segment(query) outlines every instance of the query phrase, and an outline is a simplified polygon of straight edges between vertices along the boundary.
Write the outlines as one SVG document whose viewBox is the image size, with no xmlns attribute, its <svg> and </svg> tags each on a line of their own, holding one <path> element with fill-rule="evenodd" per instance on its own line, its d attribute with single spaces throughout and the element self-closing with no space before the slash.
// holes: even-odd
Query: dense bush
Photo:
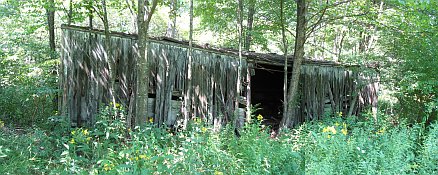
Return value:
<svg viewBox="0 0 438 175">
<path fill-rule="evenodd" d="M 13 56 L 1 58 L 0 65 L 0 119 L 4 121 L 8 124 L 13 124 L 17 127 L 18 126 L 27 127 L 33 125 L 41 125 L 46 123 L 48 116 L 54 115 L 54 112 L 57 108 L 56 104 L 58 91 L 57 86 L 56 68 L 58 61 L 52 60 L 45 61 L 41 63 L 28 64 L 22 63 Z"/>
</svg>

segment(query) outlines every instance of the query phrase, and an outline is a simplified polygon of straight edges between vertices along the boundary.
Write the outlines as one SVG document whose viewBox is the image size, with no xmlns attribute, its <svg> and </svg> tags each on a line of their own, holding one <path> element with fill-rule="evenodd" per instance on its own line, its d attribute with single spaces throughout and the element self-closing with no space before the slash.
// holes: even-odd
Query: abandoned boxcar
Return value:
<svg viewBox="0 0 438 175">
<path fill-rule="evenodd" d="M 148 108 L 149 116 L 158 124 L 174 125 L 181 115 L 182 103 L 185 94 L 188 88 L 192 88 L 191 101 L 191 116 L 203 118 L 207 123 L 217 125 L 230 121 L 236 111 L 240 111 L 238 115 L 243 115 L 247 100 L 252 105 L 262 109 L 257 112 L 273 123 L 281 119 L 283 92 L 283 69 L 284 63 L 282 55 L 248 52 L 243 52 L 243 59 L 241 63 L 241 76 L 242 87 L 240 92 L 236 92 L 239 60 L 237 50 L 213 48 L 207 45 L 202 46 L 198 45 L 193 46 L 192 56 L 193 60 L 192 65 L 193 78 L 191 87 L 187 86 L 188 43 L 168 38 L 149 38 L 148 56 L 150 65 L 149 80 Z M 115 100 L 128 111 L 127 122 L 131 126 L 135 115 L 136 70 L 137 48 L 137 35 L 111 32 L 111 42 L 110 51 L 104 48 L 104 31 L 82 27 L 63 25 L 62 29 L 63 33 L 60 79 L 60 87 L 62 91 L 60 98 L 59 109 L 62 114 L 69 117 L 73 125 L 91 124 L 95 122 L 94 116 L 102 106 L 109 103 L 109 81 L 108 58 L 106 54 L 110 53 L 114 62 Z M 293 115 L 297 122 L 313 119 L 317 119 L 327 114 L 357 115 L 368 107 L 375 110 L 377 104 L 378 76 L 374 73 L 369 74 L 358 66 L 350 66 L 328 61 L 305 60 L 301 68 L 299 101 Z M 240 110 L 234 110 L 236 101 L 240 102 Z"/>
</svg>

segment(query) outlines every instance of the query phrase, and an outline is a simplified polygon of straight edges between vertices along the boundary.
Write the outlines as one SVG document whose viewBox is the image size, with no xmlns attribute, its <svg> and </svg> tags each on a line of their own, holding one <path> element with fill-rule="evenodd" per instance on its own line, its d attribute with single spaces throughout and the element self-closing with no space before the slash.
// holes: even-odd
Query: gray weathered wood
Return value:
<svg viewBox="0 0 438 175">
<path fill-rule="evenodd" d="M 182 94 L 186 94 L 188 89 L 191 88 L 192 92 L 190 98 L 193 116 L 202 118 L 210 124 L 217 126 L 231 121 L 235 111 L 235 104 L 243 96 L 248 99 L 250 89 L 237 93 L 237 79 L 239 72 L 239 67 L 238 53 L 229 49 L 209 49 L 194 45 L 193 52 L 193 78 L 191 87 L 187 87 L 187 75 L 188 45 L 184 42 L 150 39 L 148 44 L 149 78 L 149 92 L 155 98 L 149 98 L 148 117 L 153 117 L 157 124 L 174 125 L 181 110 L 176 106 L 181 106 Z M 93 124 L 95 121 L 94 117 L 103 104 L 109 104 L 109 90 L 108 83 L 109 79 L 108 60 L 105 60 L 104 33 L 98 30 L 71 26 L 63 26 L 61 69 L 60 79 L 62 91 L 60 109 L 62 115 L 68 115 L 75 125 Z M 312 119 L 318 119 L 327 112 L 334 114 L 341 111 L 347 115 L 356 115 L 368 106 L 376 107 L 378 85 L 375 77 L 358 73 L 346 66 L 335 63 L 310 61 L 305 60 L 301 66 L 300 101 L 292 114 L 297 116 L 296 122 L 301 122 Z M 131 126 L 135 115 L 136 85 L 136 58 L 138 54 L 136 35 L 131 35 L 111 32 L 111 53 L 115 59 L 114 66 L 116 100 L 128 110 L 127 125 Z M 269 64 L 276 65 L 281 62 L 276 54 L 261 54 L 250 52 L 243 52 L 240 72 L 241 76 L 241 82 L 250 82 L 249 70 L 251 69 L 247 62 L 251 62 L 254 66 L 258 64 Z"/>
</svg>

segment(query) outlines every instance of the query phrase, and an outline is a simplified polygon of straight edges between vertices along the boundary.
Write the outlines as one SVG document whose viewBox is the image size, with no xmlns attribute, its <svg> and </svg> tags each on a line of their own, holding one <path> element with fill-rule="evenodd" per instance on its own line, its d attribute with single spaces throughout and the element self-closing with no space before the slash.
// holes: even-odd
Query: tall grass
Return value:
<svg viewBox="0 0 438 175">
<path fill-rule="evenodd" d="M 24 134 L 18 134 L 3 127 L 0 134 L 0 170 L 6 174 L 217 174 L 380 174 L 437 174 L 438 124 L 433 124 L 427 131 L 418 126 L 378 126 L 370 122 L 359 120 L 355 118 L 343 119 L 339 117 L 330 117 L 325 120 L 303 124 L 289 131 L 284 131 L 276 138 L 271 138 L 266 127 L 261 125 L 261 120 L 255 120 L 240 129 L 241 137 L 236 137 L 232 126 L 227 126 L 219 131 L 214 131 L 199 118 L 190 123 L 187 130 L 174 133 L 164 128 L 157 128 L 151 123 L 141 129 L 127 129 L 123 120 L 123 109 L 117 109 L 115 118 L 113 109 L 107 108 L 99 114 L 99 121 L 91 128 L 78 128 L 71 130 L 61 127 L 55 128 L 55 132 L 33 130 Z"/>
</svg>

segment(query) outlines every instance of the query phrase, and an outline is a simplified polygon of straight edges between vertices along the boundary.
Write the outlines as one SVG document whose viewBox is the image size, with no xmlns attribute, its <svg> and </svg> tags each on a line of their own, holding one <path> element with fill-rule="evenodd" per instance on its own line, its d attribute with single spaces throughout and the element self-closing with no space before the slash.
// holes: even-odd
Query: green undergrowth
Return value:
<svg viewBox="0 0 438 175">
<path fill-rule="evenodd" d="M 125 127 L 123 109 L 113 110 L 107 108 L 98 115 L 98 121 L 94 127 L 69 129 L 61 122 L 55 122 L 50 131 L 37 129 L 26 131 L 14 131 L 1 122 L 0 139 L 0 171 L 4 174 L 213 174 L 217 175 L 222 174 L 434 174 L 438 173 L 438 124 L 436 123 L 425 129 L 417 125 L 409 126 L 376 125 L 372 122 L 359 120 L 354 117 L 347 119 L 339 117 L 329 117 L 325 120 L 303 124 L 289 131 L 282 131 L 278 137 L 271 138 L 267 127 L 261 125 L 260 117 L 240 129 L 240 137 L 236 137 L 232 126 L 226 126 L 219 131 L 208 126 L 199 118 L 190 123 L 186 131 L 172 132 L 165 128 L 156 128 L 152 122 L 141 128 L 129 129 Z"/>
</svg>

